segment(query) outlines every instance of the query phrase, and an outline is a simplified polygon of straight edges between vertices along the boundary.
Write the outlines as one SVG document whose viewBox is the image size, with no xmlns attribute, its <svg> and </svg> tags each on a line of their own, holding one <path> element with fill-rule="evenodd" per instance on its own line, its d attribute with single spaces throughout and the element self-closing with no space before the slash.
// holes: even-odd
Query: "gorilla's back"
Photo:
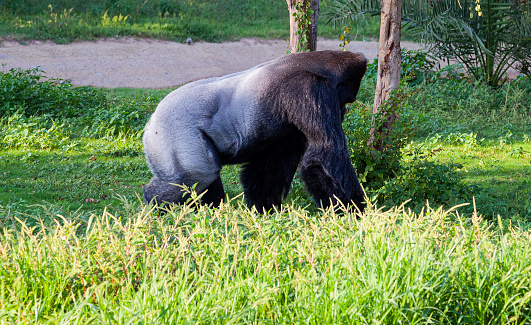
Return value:
<svg viewBox="0 0 531 325">
<path fill-rule="evenodd" d="M 176 138 L 186 142 L 191 136 L 197 136 L 197 129 L 213 142 L 218 152 L 224 156 L 235 156 L 255 137 L 257 116 L 257 99 L 256 94 L 264 79 L 264 70 L 259 66 L 245 71 L 221 77 L 210 78 L 193 82 L 173 91 L 162 100 L 153 114 L 149 121 L 144 134 L 144 144 L 154 132 L 168 134 L 168 138 Z"/>
</svg>

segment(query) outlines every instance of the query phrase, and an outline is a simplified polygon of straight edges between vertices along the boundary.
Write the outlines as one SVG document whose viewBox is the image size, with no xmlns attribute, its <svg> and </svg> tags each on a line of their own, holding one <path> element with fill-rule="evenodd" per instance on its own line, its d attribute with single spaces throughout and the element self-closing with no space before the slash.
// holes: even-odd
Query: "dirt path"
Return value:
<svg viewBox="0 0 531 325">
<path fill-rule="evenodd" d="M 5 64 L 4 69 L 19 67 L 26 69 L 38 66 L 50 77 L 72 80 L 73 84 L 80 86 L 88 85 L 109 88 L 121 87 L 136 88 L 161 88 L 174 87 L 195 80 L 215 76 L 219 76 L 243 70 L 285 54 L 288 44 L 283 40 L 244 39 L 238 42 L 210 43 L 199 42 L 189 45 L 159 40 L 123 38 L 90 42 L 83 42 L 61 45 L 51 43 L 34 42 L 28 46 L 12 42 L 0 42 L 0 64 Z M 348 44 L 349 51 L 361 52 L 369 59 L 376 58 L 378 47 L 377 42 L 356 42 Z M 339 41 L 321 39 L 318 43 L 318 50 L 339 49 Z M 402 42 L 402 48 L 418 49 L 419 45 L 409 42 Z"/>
</svg>

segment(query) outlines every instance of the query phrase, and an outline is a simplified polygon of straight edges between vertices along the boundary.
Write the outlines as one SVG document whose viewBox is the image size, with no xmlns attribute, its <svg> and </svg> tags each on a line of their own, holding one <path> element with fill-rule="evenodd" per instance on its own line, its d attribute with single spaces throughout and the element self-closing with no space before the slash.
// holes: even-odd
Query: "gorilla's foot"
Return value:
<svg viewBox="0 0 531 325">
<path fill-rule="evenodd" d="M 144 192 L 143 197 L 146 203 L 151 203 L 160 204 L 164 202 L 175 203 L 181 203 L 185 201 L 185 198 L 183 198 L 183 193 L 182 188 L 174 184 L 171 184 L 154 177 L 149 183 L 144 186 Z"/>
</svg>

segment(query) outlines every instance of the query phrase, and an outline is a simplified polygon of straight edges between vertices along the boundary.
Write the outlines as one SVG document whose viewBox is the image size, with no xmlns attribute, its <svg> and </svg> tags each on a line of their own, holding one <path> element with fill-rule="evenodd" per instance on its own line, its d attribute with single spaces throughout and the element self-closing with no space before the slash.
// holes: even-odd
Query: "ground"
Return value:
<svg viewBox="0 0 531 325">
<path fill-rule="evenodd" d="M 95 42 L 82 42 L 60 45 L 49 42 L 32 42 L 28 45 L 5 41 L 0 43 L 0 64 L 4 65 L 3 70 L 19 67 L 26 69 L 38 66 L 45 71 L 47 76 L 62 79 L 70 79 L 74 85 L 110 88 L 122 87 L 131 88 L 164 88 L 175 87 L 191 81 L 214 76 L 220 76 L 244 70 L 266 61 L 276 58 L 286 53 L 288 42 L 284 40 L 270 40 L 246 39 L 236 42 L 213 43 L 197 42 L 190 45 L 166 41 L 146 39 L 123 38 L 102 40 Z M 378 43 L 374 41 L 370 42 L 353 41 L 347 47 L 350 51 L 363 53 L 369 60 L 377 57 Z M 340 41 L 319 39 L 318 50 L 330 49 L 339 50 Z M 420 48 L 418 44 L 403 41 L 401 47 L 412 50 Z"/>
</svg>

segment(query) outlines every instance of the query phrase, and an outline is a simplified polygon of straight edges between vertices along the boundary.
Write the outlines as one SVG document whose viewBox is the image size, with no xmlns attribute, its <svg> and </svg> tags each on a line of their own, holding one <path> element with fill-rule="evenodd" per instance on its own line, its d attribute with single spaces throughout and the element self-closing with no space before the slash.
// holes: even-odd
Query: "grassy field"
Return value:
<svg viewBox="0 0 531 325">
<path fill-rule="evenodd" d="M 523 76 L 495 90 L 463 77 L 455 67 L 429 73 L 422 64 L 425 54 L 408 54 L 405 61 L 398 122 L 392 135 L 393 145 L 382 161 L 367 161 L 366 148 L 376 76 L 374 64 L 370 66 L 355 104 L 351 105 L 344 124 L 352 159 L 370 200 L 364 215 L 319 210 L 311 200 L 297 176 L 285 205 L 265 216 L 244 207 L 238 177 L 239 166 L 225 167 L 221 173 L 228 199 L 219 209 L 196 206 L 194 199 L 161 215 L 141 201 L 142 186 L 152 177 L 142 155 L 141 133 L 151 113 L 170 89 L 150 90 L 75 88 L 67 82 L 42 79 L 40 71 L 5 71 L 0 74 L 0 280 L 0 324 L 151 324 L 210 323 L 253 324 L 333 323 L 372 324 L 531 324 L 531 185 L 531 79 Z M 42 2 L 7 0 L 0 9 L 2 35 L 21 40 L 51 38 L 59 42 L 113 35 L 142 26 L 141 35 L 180 40 L 189 34 L 178 29 L 180 16 L 189 24 L 194 24 L 193 9 L 202 8 L 197 38 L 207 40 L 231 39 L 246 36 L 283 37 L 287 21 L 277 24 L 263 9 L 284 14 L 285 1 L 180 2 L 180 11 L 161 10 L 170 1 L 147 1 L 141 6 L 136 1 L 58 1 L 50 9 Z M 236 28 L 234 8 L 256 14 Z M 171 32 L 144 34 L 148 25 L 167 23 Z M 203 27 L 207 13 L 212 19 Z M 248 32 L 253 23 L 261 26 Z"/>
<path fill-rule="evenodd" d="M 36 40 L 52 40 L 58 43 L 64 43 L 80 40 L 89 40 L 99 38 L 132 36 L 133 37 L 148 37 L 185 42 L 188 37 L 197 40 L 216 42 L 250 37 L 287 39 L 289 35 L 289 15 L 286 1 L 270 0 L 252 0 L 240 1 L 234 0 L 212 1 L 207 0 L 181 1 L 158 0 L 136 1 L 123 0 L 113 1 L 80 0 L 46 2 L 34 0 L 5 0 L 0 5 L 0 37 L 21 41 Z M 375 17 L 361 18 L 353 23 L 354 31 L 351 37 L 361 39 L 368 37 L 377 37 L 379 29 L 379 18 Z M 334 26 L 334 22 L 322 17 L 320 21 L 319 32 L 320 36 L 338 39 L 342 32 L 341 26 Z M 326 13 L 327 1 L 321 1 L 321 11 Z"/>
<path fill-rule="evenodd" d="M 120 211 L 124 199 L 139 205 L 143 185 L 149 181 L 151 175 L 144 161 L 141 142 L 142 129 L 155 106 L 170 90 L 142 90 L 120 89 L 105 91 L 89 88 L 75 88 L 66 83 L 56 86 L 53 81 L 38 82 L 38 71 L 3 73 L 4 95 L 4 115 L 1 120 L 0 192 L 1 214 L 31 222 L 29 217 L 76 214 L 86 219 L 93 213 L 102 213 L 105 208 L 112 213 Z M 510 83 L 495 91 L 481 84 L 462 79 L 446 79 L 433 83 L 405 87 L 409 97 L 404 101 L 399 136 L 406 139 L 400 149 L 403 159 L 398 177 L 393 180 L 385 179 L 375 183 L 364 177 L 356 152 L 364 146 L 370 125 L 359 122 L 368 120 L 376 74 L 369 73 L 362 86 L 357 104 L 352 107 L 344 125 L 352 148 L 352 159 L 370 197 L 380 205 L 394 205 L 412 199 L 408 206 L 418 212 L 428 199 L 434 206 L 442 204 L 446 207 L 467 202 L 476 196 L 479 212 L 490 220 L 499 214 L 527 228 L 530 221 L 531 203 L 529 184 L 531 149 L 531 125 L 529 93 L 531 84 L 528 78 Z M 238 180 L 238 166 L 224 167 L 223 176 L 227 192 L 232 198 L 242 192 Z M 297 177 L 288 201 L 301 206 L 314 206 Z M 444 180 L 433 175 L 450 175 Z M 78 106 L 87 106 L 82 110 L 74 109 Z M 375 174 L 386 172 L 376 169 Z"/>
<path fill-rule="evenodd" d="M 40 80 L 38 70 L 2 73 L 0 127 L 0 323 L 53 323 L 141 324 L 152 323 L 354 323 L 527 324 L 531 322 L 531 262 L 530 237 L 531 111 L 529 78 L 523 78 L 496 90 L 458 77 L 403 86 L 406 95 L 396 133 L 402 138 L 400 169 L 395 177 L 379 183 L 358 171 L 371 201 L 364 216 L 319 210 L 310 200 L 298 177 L 285 205 L 267 216 L 260 215 L 244 206 L 238 181 L 238 166 L 224 168 L 222 176 L 229 199 L 220 209 L 198 208 L 193 201 L 160 215 L 141 202 L 142 186 L 151 176 L 143 158 L 140 137 L 144 124 L 158 101 L 171 90 L 102 90 Z M 344 124 L 355 165 L 360 151 L 357 135 L 367 134 L 375 77 L 372 65 L 362 85 L 358 102 L 351 107 Z"/>
<path fill-rule="evenodd" d="M 456 218 L 454 213 L 429 209 L 419 216 L 400 209 L 386 211 L 369 208 L 361 219 L 349 214 L 338 216 L 331 211 L 316 215 L 298 207 L 286 207 L 264 218 L 244 207 L 226 204 L 219 209 L 201 208 L 197 211 L 190 204 L 158 217 L 144 207 L 131 210 L 123 209 L 120 216 L 106 212 L 93 216 L 84 223 L 58 217 L 56 226 L 37 230 L 24 227 L 19 232 L 5 228 L 0 243 L 0 319 L 3 323 L 92 324 L 177 324 L 185 323 L 215 324 L 329 324 L 400 324 L 528 324 L 531 319 L 531 300 L 529 274 L 531 267 L 530 233 L 511 228 L 492 226 L 478 218 Z"/>
</svg>

